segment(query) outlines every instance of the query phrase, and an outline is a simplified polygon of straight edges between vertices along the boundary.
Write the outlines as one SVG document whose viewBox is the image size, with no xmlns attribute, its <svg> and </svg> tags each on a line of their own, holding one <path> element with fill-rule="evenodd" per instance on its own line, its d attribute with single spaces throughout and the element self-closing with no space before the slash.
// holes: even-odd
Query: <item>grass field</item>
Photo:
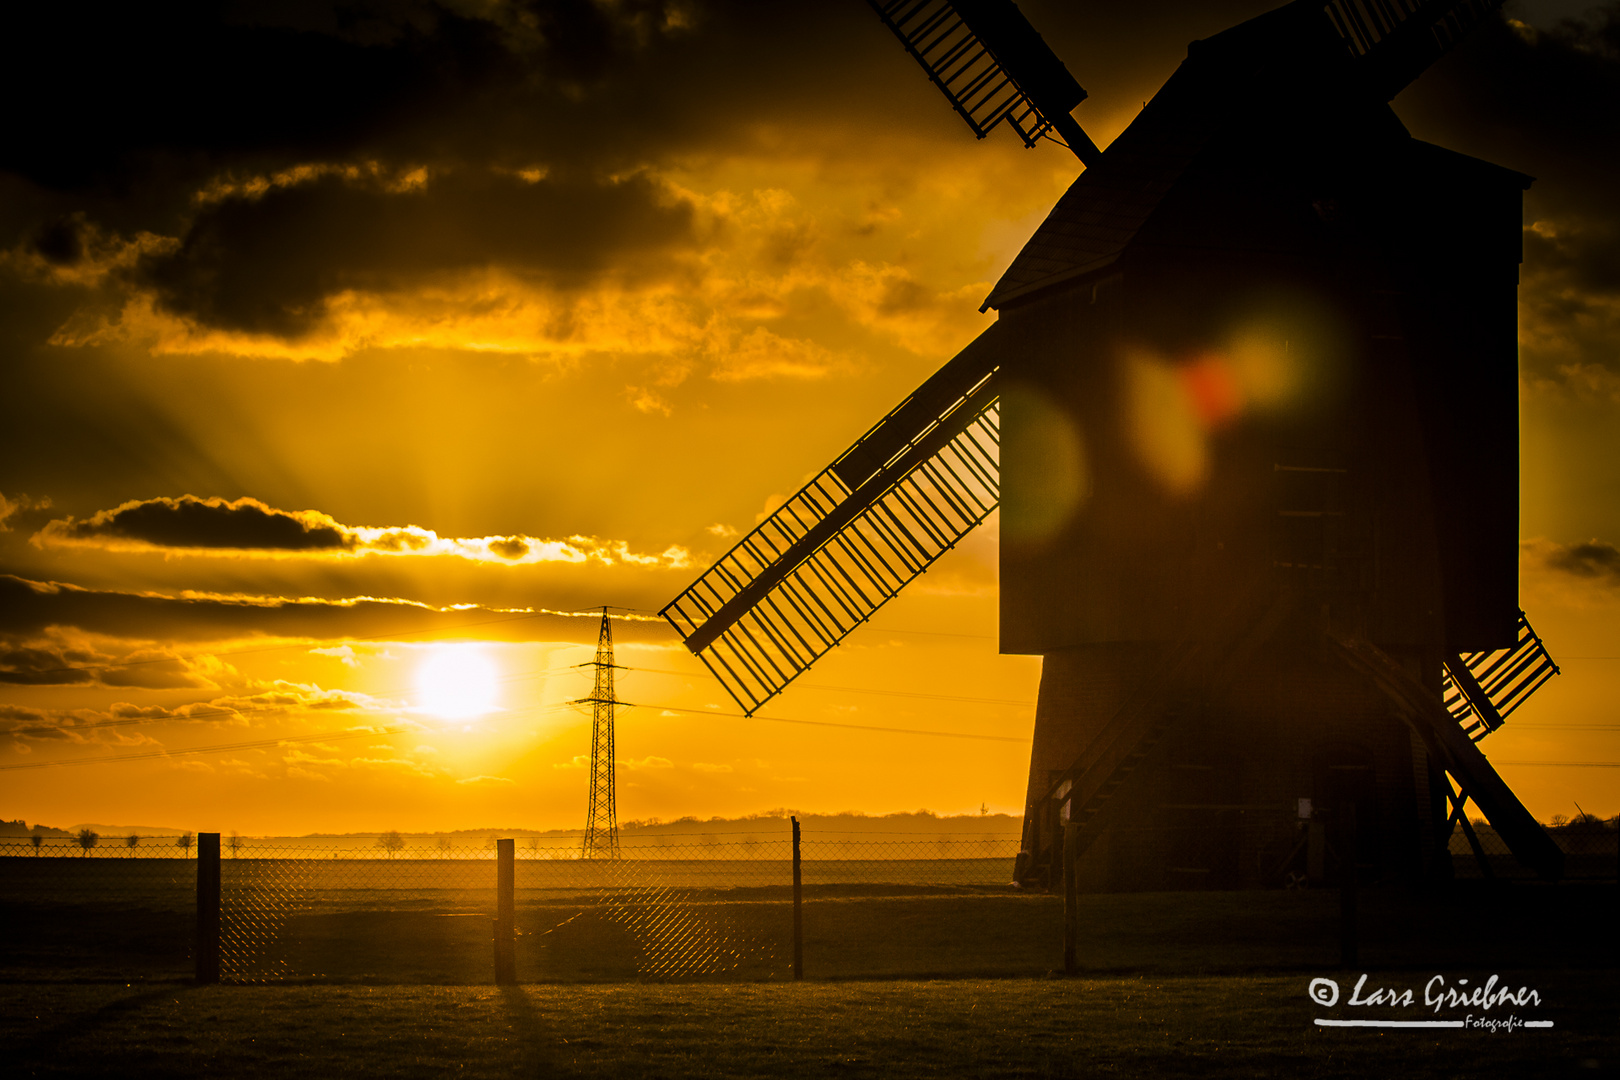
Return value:
<svg viewBox="0 0 1620 1080">
<path fill-rule="evenodd" d="M 0 986 L 0 1027 L 9 1075 L 33 1077 L 229 1075 L 236 1080 L 343 1076 L 433 1077 L 1074 1077 L 1087 1076 L 1355 1078 L 1612 1076 L 1616 1063 L 1613 971 L 1514 971 L 1512 983 L 1536 987 L 1546 1003 L 1535 1015 L 1554 1021 L 1553 1030 L 1502 1032 L 1325 1030 L 1312 1024 L 1324 1011 L 1310 1004 L 1302 975 L 851 982 L 790 985 L 438 987 L 228 987 L 69 985 Z"/>
<path fill-rule="evenodd" d="M 718 884 L 711 865 L 605 890 L 566 867 L 518 881 L 518 987 L 491 987 L 491 889 L 427 864 L 379 863 L 360 873 L 339 863 L 261 883 L 257 897 L 275 899 L 268 948 L 283 984 L 195 988 L 188 982 L 194 879 L 159 860 L 67 860 L 30 869 L 13 864 L 0 892 L 0 1031 L 8 1076 L 513 1076 L 1460 1077 L 1590 1076 L 1615 1073 L 1620 960 L 1614 884 L 1457 883 L 1443 890 L 1365 889 L 1361 895 L 1361 969 L 1338 972 L 1338 894 L 1329 890 L 1084 895 L 1080 900 L 1079 978 L 1059 978 L 1062 908 L 1059 899 L 982 882 L 962 866 L 954 883 L 919 885 L 893 881 L 808 885 L 804 913 L 807 983 L 789 982 L 791 894 L 782 885 Z M 1363 969 L 1375 985 L 1421 989 L 1433 975 L 1477 985 L 1493 973 L 1542 997 L 1526 1015 L 1555 1022 L 1551 1031 L 1321 1029 L 1314 1018 L 1423 1018 L 1424 1009 L 1350 1008 L 1350 985 Z M 660 959 L 700 946 L 734 955 L 734 965 L 660 970 Z M 1314 976 L 1341 980 L 1346 1000 L 1325 1010 L 1305 992 Z M 240 884 L 257 871 L 247 861 L 230 872 Z"/>
</svg>

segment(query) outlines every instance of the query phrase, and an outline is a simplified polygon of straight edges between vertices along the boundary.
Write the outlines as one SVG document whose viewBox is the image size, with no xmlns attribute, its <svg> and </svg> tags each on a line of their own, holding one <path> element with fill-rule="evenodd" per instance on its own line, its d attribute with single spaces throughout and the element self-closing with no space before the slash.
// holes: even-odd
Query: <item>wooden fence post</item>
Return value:
<svg viewBox="0 0 1620 1080">
<path fill-rule="evenodd" d="M 197 835 L 196 885 L 197 889 L 195 958 L 195 979 L 198 984 L 214 984 L 220 981 L 221 834 L 204 832 Z"/>
<path fill-rule="evenodd" d="M 1355 801 L 1348 801 L 1341 804 L 1337 811 L 1341 818 L 1338 849 L 1341 867 L 1341 967 L 1352 968 L 1358 964 L 1357 874 L 1358 843 Z"/>
<path fill-rule="evenodd" d="M 1061 870 L 1064 910 L 1064 925 L 1063 960 L 1065 973 L 1071 975 L 1078 973 L 1077 948 L 1078 926 L 1078 892 L 1076 866 L 1078 826 L 1071 822 L 1064 822 L 1063 827 Z"/>
<path fill-rule="evenodd" d="M 497 912 L 494 927 L 494 972 L 496 985 L 516 985 L 515 943 L 515 839 L 497 839 Z"/>
<path fill-rule="evenodd" d="M 793 950 L 792 955 L 793 975 L 794 981 L 802 981 L 803 977 L 802 881 L 801 862 L 801 827 L 795 816 L 791 819 L 792 835 L 793 932 Z"/>
</svg>

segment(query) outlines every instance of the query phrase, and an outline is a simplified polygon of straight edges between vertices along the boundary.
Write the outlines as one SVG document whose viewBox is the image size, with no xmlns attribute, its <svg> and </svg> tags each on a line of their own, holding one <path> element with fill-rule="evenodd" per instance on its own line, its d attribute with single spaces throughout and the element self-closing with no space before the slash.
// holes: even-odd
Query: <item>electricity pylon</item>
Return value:
<svg viewBox="0 0 1620 1080">
<path fill-rule="evenodd" d="M 613 653 L 611 625 L 608 610 L 604 607 L 596 654 L 591 666 L 596 668 L 593 694 L 578 703 L 590 702 L 593 706 L 593 731 L 589 808 L 581 858 L 619 858 L 619 841 L 616 813 L 614 716 L 616 703 L 613 673 L 615 667 Z"/>
</svg>

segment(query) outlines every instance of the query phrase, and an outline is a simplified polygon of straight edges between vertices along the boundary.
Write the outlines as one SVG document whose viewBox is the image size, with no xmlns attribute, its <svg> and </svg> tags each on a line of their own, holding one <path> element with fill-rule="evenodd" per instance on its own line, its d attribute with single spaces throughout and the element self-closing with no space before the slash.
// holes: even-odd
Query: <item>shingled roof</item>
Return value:
<svg viewBox="0 0 1620 1080">
<path fill-rule="evenodd" d="M 1195 158 L 1229 127 L 1243 124 L 1257 100 L 1332 80 L 1331 68 L 1341 81 L 1349 57 L 1317 5 L 1292 4 L 1189 46 L 1188 58 L 1095 165 L 1087 169 L 1065 193 L 992 290 L 980 310 L 996 308 L 1062 282 L 1093 273 L 1116 261 Z"/>
</svg>

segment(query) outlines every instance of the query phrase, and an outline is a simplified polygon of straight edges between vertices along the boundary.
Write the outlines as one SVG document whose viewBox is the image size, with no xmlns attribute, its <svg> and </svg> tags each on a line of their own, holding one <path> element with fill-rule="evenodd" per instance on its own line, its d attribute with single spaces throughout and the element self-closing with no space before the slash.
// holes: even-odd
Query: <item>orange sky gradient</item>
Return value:
<svg viewBox="0 0 1620 1080">
<path fill-rule="evenodd" d="M 0 428 L 0 816 L 59 826 L 95 822 L 258 834 L 583 825 L 588 784 L 590 661 L 602 604 L 618 616 L 620 819 L 734 816 L 771 809 L 1022 813 L 1040 659 L 998 654 L 996 516 L 763 712 L 748 720 L 655 612 L 988 323 L 978 304 L 1080 167 L 1060 145 L 1026 150 L 1006 131 L 977 143 L 859 0 L 792 11 L 725 3 L 596 5 L 594 29 L 523 18 L 515 5 L 388 7 L 350 24 L 309 9 L 253 8 L 229 40 L 274 57 L 321 39 L 380 66 L 480 43 L 475 76 L 427 102 L 406 73 L 351 108 L 340 76 L 310 75 L 336 116 L 281 124 L 274 100 L 230 135 L 109 119 L 81 160 L 29 135 L 0 162 L 0 353 L 8 373 Z M 1620 280 L 1611 273 L 1620 227 L 1603 156 L 1536 130 L 1537 117 L 1488 114 L 1476 88 L 1512 61 L 1519 79 L 1573 49 L 1592 85 L 1620 88 L 1618 12 L 1525 0 L 1394 102 L 1414 135 L 1533 174 L 1521 290 L 1522 384 L 1521 603 L 1564 671 L 1481 746 L 1536 816 L 1620 813 Z M 1138 3 L 1124 12 L 1030 0 L 1021 6 L 1093 96 L 1075 114 L 1105 147 L 1178 64 L 1188 42 L 1273 6 L 1266 3 Z M 454 646 L 487 661 L 489 710 L 460 716 L 420 683 L 422 668 Z"/>
</svg>

